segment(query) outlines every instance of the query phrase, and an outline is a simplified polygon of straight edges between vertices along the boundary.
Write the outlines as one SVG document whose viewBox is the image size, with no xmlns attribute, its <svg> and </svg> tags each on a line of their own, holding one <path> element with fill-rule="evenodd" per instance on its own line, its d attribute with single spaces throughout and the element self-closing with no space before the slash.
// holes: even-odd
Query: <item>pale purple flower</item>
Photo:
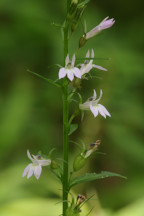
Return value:
<svg viewBox="0 0 144 216">
<path fill-rule="evenodd" d="M 79 108 L 82 110 L 91 110 L 92 114 L 93 112 L 94 117 L 97 117 L 98 114 L 101 114 L 105 119 L 106 117 L 107 116 L 111 117 L 110 113 L 108 111 L 103 105 L 97 103 L 100 101 L 100 100 L 102 96 L 102 90 L 100 90 L 100 97 L 97 99 L 96 100 L 97 95 L 96 97 L 96 92 L 94 89 L 94 93 L 93 96 L 88 99 L 85 103 L 79 105 Z"/>
<path fill-rule="evenodd" d="M 77 78 L 81 78 L 81 73 L 79 68 L 75 67 L 74 68 L 75 60 L 75 54 L 73 55 L 72 60 L 71 62 L 69 59 L 69 54 L 68 54 L 65 61 L 65 67 L 62 67 L 59 71 L 59 79 L 63 78 L 67 75 L 68 78 L 71 82 L 74 78 L 75 75 Z"/>
<path fill-rule="evenodd" d="M 94 52 L 93 48 L 91 52 L 91 57 L 90 54 L 89 49 L 86 55 L 86 58 L 93 58 L 90 60 L 85 60 L 84 64 L 81 64 L 81 69 L 80 67 L 81 75 L 83 75 L 89 72 L 92 68 L 96 68 L 100 70 L 106 71 L 108 70 L 100 66 L 93 64 Z"/>
<path fill-rule="evenodd" d="M 87 33 L 86 34 L 86 40 L 87 40 L 93 37 L 102 31 L 102 30 L 112 27 L 115 22 L 116 21 L 112 18 L 113 19 L 107 19 L 110 17 L 106 17 L 102 22 Z"/>
<path fill-rule="evenodd" d="M 34 156 L 36 155 L 32 155 L 31 157 L 29 150 L 27 150 L 27 154 L 28 158 L 33 162 L 29 164 L 24 170 L 22 177 L 23 177 L 27 175 L 27 179 L 28 179 L 34 174 L 37 179 L 39 179 L 40 176 L 42 171 L 42 166 L 47 166 L 51 164 L 51 160 L 49 159 L 45 159 L 38 155 Z"/>
</svg>

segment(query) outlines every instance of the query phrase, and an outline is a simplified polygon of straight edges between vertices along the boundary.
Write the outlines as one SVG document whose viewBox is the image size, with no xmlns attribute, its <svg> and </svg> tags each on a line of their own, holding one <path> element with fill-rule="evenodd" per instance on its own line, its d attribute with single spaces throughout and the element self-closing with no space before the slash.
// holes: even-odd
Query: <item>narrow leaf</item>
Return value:
<svg viewBox="0 0 144 216">
<path fill-rule="evenodd" d="M 114 177 L 127 178 L 123 176 L 122 175 L 110 172 L 105 171 L 101 171 L 103 172 L 96 174 L 98 173 L 87 173 L 81 176 L 74 178 L 70 183 L 70 188 L 71 188 L 76 185 L 82 183 L 91 181 L 99 179 L 101 179 L 109 177 Z"/>
<path fill-rule="evenodd" d="M 51 84 L 56 85 L 54 86 L 60 87 L 60 85 L 52 80 L 45 77 L 41 75 L 36 73 L 29 70 L 27 70 L 28 72 L 33 74 L 40 78 L 45 80 Z"/>
<path fill-rule="evenodd" d="M 71 124 L 70 126 L 70 130 L 68 135 L 70 135 L 75 131 L 77 130 L 78 126 L 78 124 Z"/>
</svg>

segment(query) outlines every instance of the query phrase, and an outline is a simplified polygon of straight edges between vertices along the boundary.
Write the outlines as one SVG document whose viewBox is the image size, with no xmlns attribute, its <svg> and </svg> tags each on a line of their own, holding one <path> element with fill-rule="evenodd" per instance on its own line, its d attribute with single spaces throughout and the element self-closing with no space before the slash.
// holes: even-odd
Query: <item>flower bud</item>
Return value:
<svg viewBox="0 0 144 216">
<path fill-rule="evenodd" d="M 84 166 L 86 162 L 86 158 L 85 158 L 80 154 L 78 155 L 77 155 L 74 161 L 73 166 L 74 171 L 78 171 L 79 170 Z"/>
<path fill-rule="evenodd" d="M 80 216 L 80 212 L 79 211 L 75 211 L 71 206 L 67 208 L 66 212 L 66 216 Z"/>
<path fill-rule="evenodd" d="M 85 34 L 80 38 L 79 43 L 79 48 L 80 48 L 85 45 L 86 41 L 87 41 L 86 38 Z"/>
<path fill-rule="evenodd" d="M 74 17 L 71 25 L 71 34 L 76 30 L 78 23 L 78 22 L 82 15 L 85 7 L 85 5 L 82 5 L 77 8 L 77 9 Z"/>
<path fill-rule="evenodd" d="M 75 88 L 81 89 L 81 79 L 77 78 L 75 78 L 72 83 L 72 86 Z"/>
<path fill-rule="evenodd" d="M 53 169 L 57 169 L 58 165 L 57 167 L 57 164 L 55 160 L 52 160 L 51 163 L 51 168 Z"/>
<path fill-rule="evenodd" d="M 70 20 L 74 14 L 76 10 L 78 2 L 78 0 L 72 0 L 71 3 L 67 17 L 67 20 Z"/>
</svg>

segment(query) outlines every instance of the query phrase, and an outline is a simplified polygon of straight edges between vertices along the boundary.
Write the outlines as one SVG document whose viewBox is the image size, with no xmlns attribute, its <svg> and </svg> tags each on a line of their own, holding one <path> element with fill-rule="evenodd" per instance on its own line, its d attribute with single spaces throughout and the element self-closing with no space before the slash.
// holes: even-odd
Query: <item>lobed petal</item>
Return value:
<svg viewBox="0 0 144 216">
<path fill-rule="evenodd" d="M 39 165 L 40 166 L 36 166 L 34 170 L 34 174 L 37 179 L 39 179 L 40 176 L 42 171 L 42 167 Z"/>
<path fill-rule="evenodd" d="M 93 99 L 94 100 L 96 100 L 97 95 L 95 90 L 94 88 Z"/>
<path fill-rule="evenodd" d="M 100 91 L 100 95 L 99 98 L 94 102 L 98 103 L 102 97 L 102 93 L 103 95 L 102 88 Z"/>
<path fill-rule="evenodd" d="M 32 163 L 30 163 L 24 170 L 22 176 L 22 177 L 26 176 L 29 171 L 29 170 L 32 165 Z"/>
<path fill-rule="evenodd" d="M 103 105 L 99 104 L 98 104 L 103 113 L 106 113 L 104 114 L 108 116 L 111 117 L 110 113 L 108 111 Z"/>
<path fill-rule="evenodd" d="M 76 77 L 81 79 L 81 72 L 79 68 L 74 67 L 73 70 L 73 72 Z"/>
<path fill-rule="evenodd" d="M 98 113 L 98 108 L 91 105 L 93 104 L 90 104 L 90 105 L 90 109 L 94 116 L 95 117 L 97 117 Z"/>
<path fill-rule="evenodd" d="M 93 64 L 93 68 L 95 68 L 105 71 L 106 71 L 108 70 L 100 66 L 96 65 Z"/>
<path fill-rule="evenodd" d="M 90 56 L 90 54 L 89 49 L 86 54 L 86 58 L 89 58 Z"/>
<path fill-rule="evenodd" d="M 31 165 L 30 169 L 29 170 L 27 175 L 27 179 L 28 179 L 32 176 L 34 172 L 35 166 Z"/>
<path fill-rule="evenodd" d="M 69 54 L 67 54 L 65 61 L 65 65 L 66 67 L 69 63 Z"/>
<path fill-rule="evenodd" d="M 29 150 L 27 150 L 27 155 L 29 159 L 33 162 L 35 161 L 31 156 Z"/>
<path fill-rule="evenodd" d="M 76 56 L 75 58 L 75 53 L 72 58 L 71 67 L 74 67 Z"/>
<path fill-rule="evenodd" d="M 74 78 L 74 74 L 72 69 L 68 70 L 67 71 L 67 76 L 70 81 L 72 81 Z"/>
<path fill-rule="evenodd" d="M 98 108 L 98 112 L 105 118 L 106 118 L 106 115 L 102 108 L 98 105 L 97 108 Z"/>
<path fill-rule="evenodd" d="M 91 58 L 94 58 L 94 50 L 92 48 L 91 54 Z"/>
<path fill-rule="evenodd" d="M 61 68 L 59 71 L 59 79 L 64 78 L 66 75 L 66 69 L 65 68 Z"/>
</svg>

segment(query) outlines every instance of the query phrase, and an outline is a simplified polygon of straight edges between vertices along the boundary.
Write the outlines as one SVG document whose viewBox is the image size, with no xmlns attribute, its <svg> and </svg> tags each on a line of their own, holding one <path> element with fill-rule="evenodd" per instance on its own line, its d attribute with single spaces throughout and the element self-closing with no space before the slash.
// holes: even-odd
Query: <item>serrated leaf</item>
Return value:
<svg viewBox="0 0 144 216">
<path fill-rule="evenodd" d="M 123 176 L 122 175 L 110 172 L 105 171 L 101 171 L 103 172 L 96 174 L 98 173 L 87 173 L 81 176 L 74 178 L 70 183 L 69 189 L 70 188 L 71 188 L 76 185 L 78 184 L 87 182 L 99 179 L 101 179 L 109 177 L 114 177 L 127 178 Z"/>
<path fill-rule="evenodd" d="M 70 130 L 68 135 L 70 135 L 75 131 L 77 130 L 78 126 L 78 124 L 71 124 L 70 126 Z"/>
<path fill-rule="evenodd" d="M 32 71 L 28 70 L 27 69 L 28 72 L 33 74 L 40 78 L 45 80 L 51 84 L 56 85 L 54 86 L 60 87 L 60 84 L 57 83 L 52 80 L 45 77 Z"/>
</svg>

